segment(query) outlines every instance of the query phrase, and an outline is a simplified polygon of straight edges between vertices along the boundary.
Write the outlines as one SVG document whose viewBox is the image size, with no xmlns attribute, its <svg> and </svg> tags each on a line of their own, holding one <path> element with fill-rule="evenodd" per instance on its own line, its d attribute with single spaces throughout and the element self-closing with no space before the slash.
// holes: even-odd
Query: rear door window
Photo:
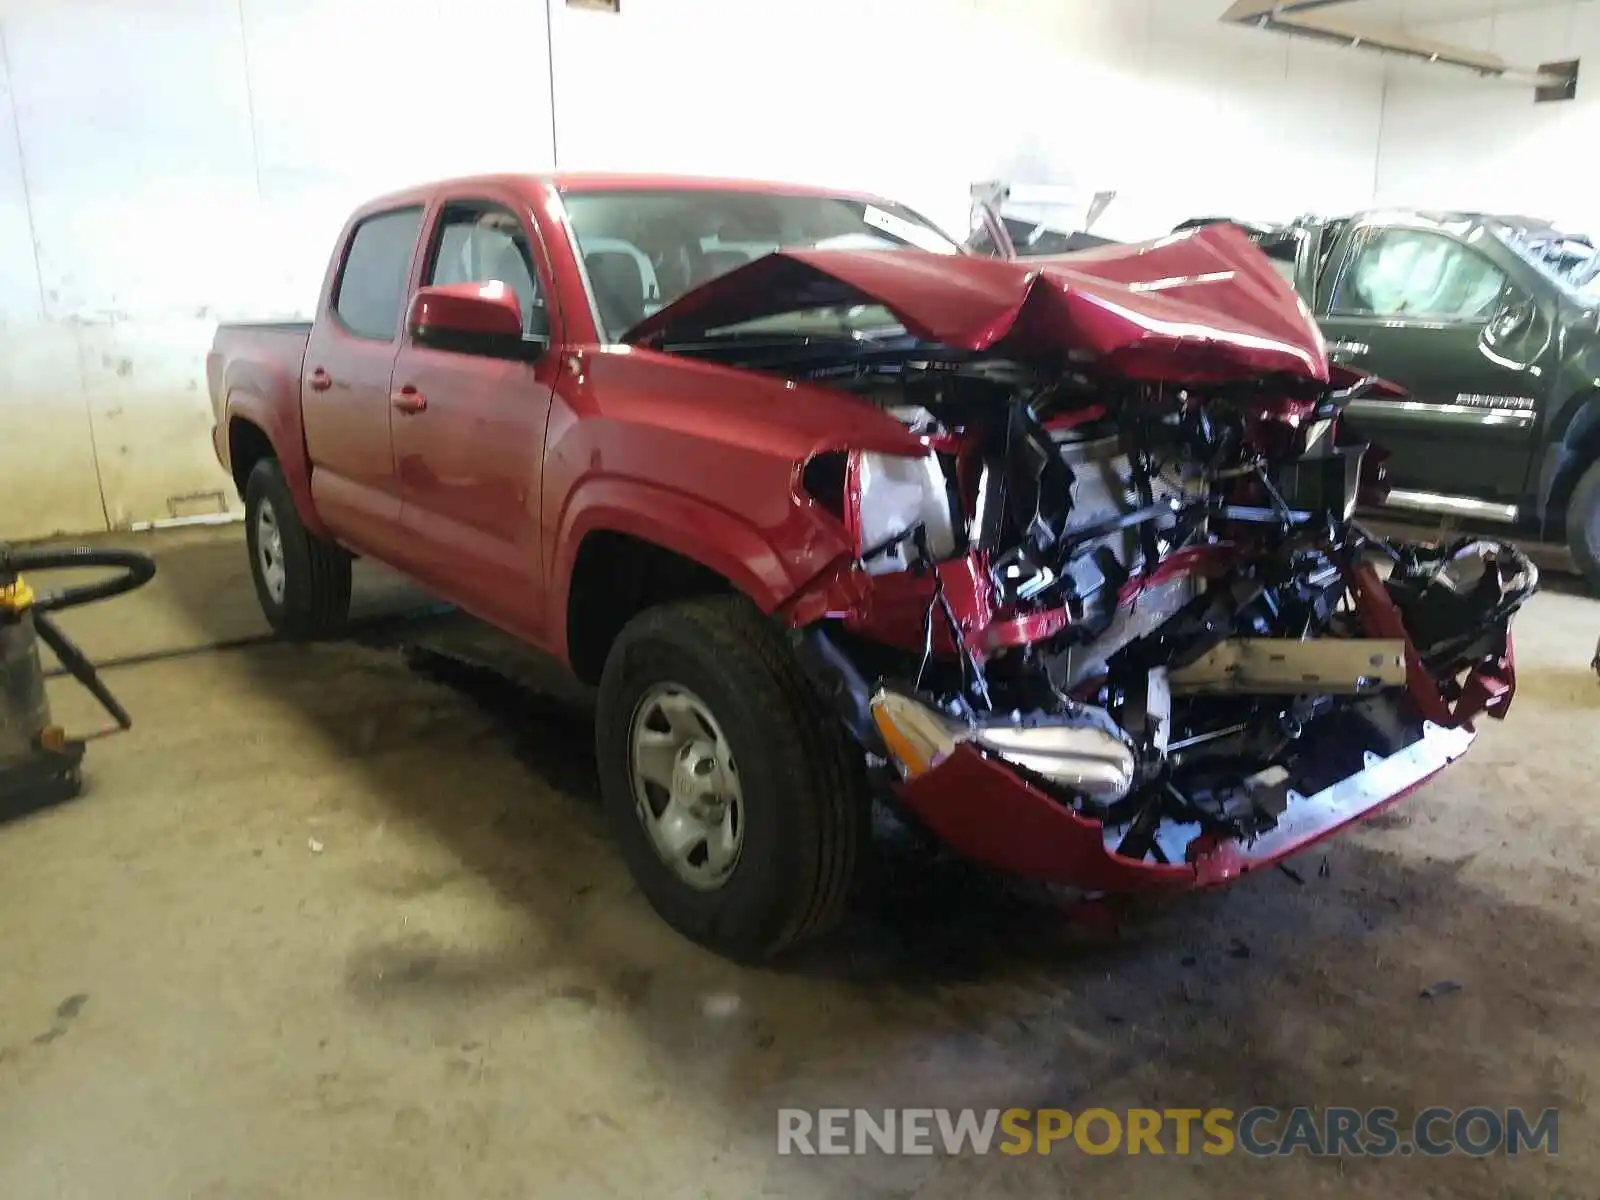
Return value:
<svg viewBox="0 0 1600 1200">
<path fill-rule="evenodd" d="M 422 217 L 422 208 L 413 207 L 369 216 L 356 227 L 348 249 L 333 302 L 333 311 L 346 330 L 360 337 L 386 341 L 394 340 L 406 291 L 407 276 Z"/>
</svg>

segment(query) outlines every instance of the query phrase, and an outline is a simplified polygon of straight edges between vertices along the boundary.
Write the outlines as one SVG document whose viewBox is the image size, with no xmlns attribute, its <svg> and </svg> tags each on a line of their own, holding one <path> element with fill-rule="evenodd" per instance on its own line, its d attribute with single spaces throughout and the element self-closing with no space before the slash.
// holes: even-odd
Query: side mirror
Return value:
<svg viewBox="0 0 1600 1200">
<path fill-rule="evenodd" d="M 1485 340 L 1491 344 L 1508 342 L 1531 330 L 1537 316 L 1537 306 L 1533 298 L 1510 295 L 1490 319 L 1485 332 Z"/>
<path fill-rule="evenodd" d="M 499 281 L 422 287 L 413 297 L 407 314 L 407 329 L 416 343 L 459 352 L 520 359 L 543 347 L 524 342 L 521 306 L 515 293 Z"/>
</svg>

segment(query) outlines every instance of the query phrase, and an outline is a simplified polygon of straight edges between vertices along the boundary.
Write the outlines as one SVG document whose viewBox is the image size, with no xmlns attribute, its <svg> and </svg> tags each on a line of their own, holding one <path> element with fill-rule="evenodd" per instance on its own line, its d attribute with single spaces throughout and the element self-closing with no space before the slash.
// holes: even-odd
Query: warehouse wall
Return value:
<svg viewBox="0 0 1600 1200">
<path fill-rule="evenodd" d="M 1594 147 L 1600 144 L 1600 4 L 1570 3 L 1528 11 L 1506 11 L 1493 18 L 1428 27 L 1428 33 L 1454 43 L 1491 51 L 1516 64 L 1529 66 L 1575 57 L 1582 59 L 1577 97 L 1572 101 L 1535 105 L 1530 86 L 1484 80 L 1450 71 L 1395 70 L 1387 86 L 1376 197 L 1383 204 L 1485 209 L 1540 215 L 1592 233 L 1600 232 L 1600 193 L 1593 184 Z"/>
<path fill-rule="evenodd" d="M 211 456 L 202 360 L 217 319 L 307 315 L 331 240 L 349 207 L 370 194 L 417 179 L 481 170 L 600 167 L 750 174 L 861 186 L 903 197 L 951 227 L 964 226 L 968 182 L 994 175 L 1119 189 L 1120 234 L 1142 236 L 1204 209 L 1268 216 L 1371 198 L 1382 84 L 1363 61 L 1213 24 L 1211 0 L 766 0 L 624 0 L 621 16 L 554 8 L 556 128 L 549 112 L 545 10 L 539 0 L 36 0 L 0 0 L 0 538 L 92 529 L 217 510 L 235 502 Z"/>
<path fill-rule="evenodd" d="M 1218 24 L 1219 0 L 770 0 L 624 0 L 622 17 L 567 12 L 556 28 L 559 152 L 563 166 L 652 167 L 790 176 L 800 173 L 897 195 L 951 226 L 966 222 L 968 183 L 993 176 L 1117 188 L 1140 237 L 1204 209 L 1287 216 L 1316 202 L 1363 203 L 1371 199 L 1381 99 L 1381 64 L 1369 58 Z"/>
<path fill-rule="evenodd" d="M 365 197 L 430 176 L 552 165 L 544 8 L 537 0 L 337 0 L 0 0 L 0 537 L 79 531 L 218 510 L 235 501 L 210 448 L 202 361 L 219 318 L 309 316 L 331 242 L 348 210 Z"/>
</svg>

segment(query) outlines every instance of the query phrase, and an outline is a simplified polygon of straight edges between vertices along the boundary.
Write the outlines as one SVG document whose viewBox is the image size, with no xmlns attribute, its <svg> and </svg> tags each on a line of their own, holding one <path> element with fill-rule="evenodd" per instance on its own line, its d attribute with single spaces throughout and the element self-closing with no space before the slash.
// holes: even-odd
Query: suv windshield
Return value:
<svg viewBox="0 0 1600 1200">
<path fill-rule="evenodd" d="M 563 199 L 604 337 L 614 338 L 691 289 L 780 248 L 914 249 L 943 254 L 959 254 L 958 246 L 917 213 L 895 203 L 849 197 L 680 188 L 676 189 L 563 191 Z M 831 327 L 845 333 L 876 332 L 894 321 L 877 306 L 860 306 L 828 317 Z M 788 330 L 783 318 L 768 318 L 758 323 L 763 331 Z M 814 315 L 803 322 L 807 332 L 814 327 Z"/>
<path fill-rule="evenodd" d="M 1596 273 L 1600 266 L 1595 249 L 1586 238 L 1565 235 L 1551 228 L 1526 228 L 1494 223 L 1491 228 L 1497 238 L 1549 280 L 1571 295 L 1592 302 L 1596 289 Z"/>
</svg>

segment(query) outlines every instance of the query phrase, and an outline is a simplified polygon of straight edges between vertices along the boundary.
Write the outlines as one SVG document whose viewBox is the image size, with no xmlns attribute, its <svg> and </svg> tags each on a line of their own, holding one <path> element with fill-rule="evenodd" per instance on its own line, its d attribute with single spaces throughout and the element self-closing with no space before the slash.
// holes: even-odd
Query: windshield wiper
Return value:
<svg viewBox="0 0 1600 1200">
<path fill-rule="evenodd" d="M 866 340 L 835 336 L 803 335 L 701 335 L 690 338 L 669 337 L 657 347 L 662 351 L 755 369 L 786 370 L 833 367 L 847 369 L 918 362 L 962 362 L 974 357 L 972 352 L 926 342 L 906 333 L 893 338 Z"/>
</svg>

